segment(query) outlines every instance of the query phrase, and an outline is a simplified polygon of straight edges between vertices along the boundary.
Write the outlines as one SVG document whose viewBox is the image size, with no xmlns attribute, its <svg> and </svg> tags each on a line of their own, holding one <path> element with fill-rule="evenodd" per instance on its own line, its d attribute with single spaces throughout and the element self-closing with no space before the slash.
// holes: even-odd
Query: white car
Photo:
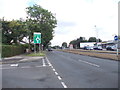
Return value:
<svg viewBox="0 0 120 90">
<path fill-rule="evenodd" d="M 94 46 L 94 48 L 93 46 L 94 50 L 102 50 L 102 46 Z"/>
</svg>

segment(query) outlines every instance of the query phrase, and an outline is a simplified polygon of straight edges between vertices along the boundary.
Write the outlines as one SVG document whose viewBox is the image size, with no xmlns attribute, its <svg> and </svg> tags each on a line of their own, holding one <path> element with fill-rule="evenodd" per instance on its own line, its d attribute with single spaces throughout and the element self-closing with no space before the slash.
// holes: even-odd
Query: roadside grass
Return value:
<svg viewBox="0 0 120 90">
<path fill-rule="evenodd" d="M 36 53 L 31 53 L 26 56 L 45 56 L 46 55 L 44 51 Z"/>
<path fill-rule="evenodd" d="M 91 56 L 101 58 L 103 58 L 115 60 L 119 60 L 120 55 L 119 58 L 117 55 L 113 54 L 101 53 L 97 53 L 88 51 L 87 53 L 87 51 L 83 52 L 82 50 L 82 52 L 79 50 L 58 50 L 60 51 L 72 53 L 77 54 Z"/>
</svg>

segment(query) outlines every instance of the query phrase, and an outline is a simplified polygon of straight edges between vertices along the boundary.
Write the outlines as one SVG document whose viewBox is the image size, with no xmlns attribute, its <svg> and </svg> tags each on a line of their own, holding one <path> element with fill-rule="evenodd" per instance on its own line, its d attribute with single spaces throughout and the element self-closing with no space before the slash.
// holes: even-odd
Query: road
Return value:
<svg viewBox="0 0 120 90">
<path fill-rule="evenodd" d="M 13 64 L 13 62 L 9 64 L 8 63 L 6 64 L 2 64 L 4 65 L 0 66 L 0 69 L 2 69 L 2 88 L 63 88 L 63 87 L 59 81 L 50 67 L 48 63 L 45 59 L 37 58 L 35 59 L 34 57 L 34 60 L 30 60 L 30 59 L 29 57 L 27 62 L 27 59 L 28 58 L 20 60 L 23 62 L 16 62 L 18 63 L 14 62 Z M 23 60 L 24 60 L 25 60 L 24 63 Z"/>
<path fill-rule="evenodd" d="M 47 58 L 44 59 L 38 58 L 35 60 L 27 62 L 21 62 L 17 63 L 20 66 L 16 67 L 10 65 L 12 64 L 4 64 L 1 69 L 2 69 L 2 82 L 3 88 L 117 88 L 118 86 L 118 61 L 109 60 L 105 59 L 96 58 L 87 56 L 80 55 L 69 53 L 62 52 L 58 51 L 51 51 L 47 53 Z M 16 63 L 12 63 L 15 64 L 17 64 Z"/>
<path fill-rule="evenodd" d="M 72 88 L 117 88 L 118 86 L 118 63 L 119 62 L 110 60 L 97 58 L 92 57 L 79 55 L 70 53 L 61 52 L 57 51 L 52 51 L 54 52 L 49 52 L 47 56 L 48 56 L 48 58 L 52 64 L 53 66 L 62 78 L 65 83 L 67 87 Z"/>
</svg>

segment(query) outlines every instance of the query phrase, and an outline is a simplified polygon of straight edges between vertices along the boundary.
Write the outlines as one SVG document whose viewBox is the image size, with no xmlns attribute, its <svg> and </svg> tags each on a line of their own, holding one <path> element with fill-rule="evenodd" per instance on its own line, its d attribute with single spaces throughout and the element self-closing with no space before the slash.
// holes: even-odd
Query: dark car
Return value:
<svg viewBox="0 0 120 90">
<path fill-rule="evenodd" d="M 113 46 L 108 46 L 107 45 L 106 50 L 116 51 L 117 50 L 117 46 L 115 45 L 111 45 Z"/>
<path fill-rule="evenodd" d="M 54 51 L 50 48 L 48 48 L 48 51 Z"/>
</svg>

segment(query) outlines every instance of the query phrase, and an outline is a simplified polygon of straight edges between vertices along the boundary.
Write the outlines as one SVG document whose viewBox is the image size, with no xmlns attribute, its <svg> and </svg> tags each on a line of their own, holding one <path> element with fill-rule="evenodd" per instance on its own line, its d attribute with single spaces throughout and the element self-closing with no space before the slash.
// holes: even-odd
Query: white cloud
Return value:
<svg viewBox="0 0 120 90">
<path fill-rule="evenodd" d="M 0 0 L 0 9 L 1 15 L 0 13 L 0 18 L 5 17 L 5 19 L 11 20 L 14 19 L 25 18 L 26 14 L 25 9 L 28 5 L 27 4 L 28 0 Z"/>
<path fill-rule="evenodd" d="M 0 17 L 4 17 L 3 16 L 8 19 L 18 19 L 22 17 L 25 17 L 26 14 L 25 9 L 28 5 L 26 4 L 32 5 L 32 3 L 35 3 L 42 6 L 43 8 L 47 9 L 53 13 L 56 14 L 56 17 L 58 21 L 58 26 L 59 27 L 55 28 L 55 36 L 52 41 L 52 45 L 61 45 L 64 41 L 68 43 L 72 40 L 79 38 L 81 36 L 86 37 L 87 39 L 92 36 L 96 36 L 96 32 L 94 26 L 95 24 L 97 27 L 97 29 L 99 33 L 98 36 L 103 40 L 109 40 L 113 39 L 113 34 L 117 34 L 118 32 L 118 1 L 120 0 L 34 0 L 1 0 L 0 2 L 0 6 L 2 9 L 0 8 L 0 13 L 1 11 Z"/>
<path fill-rule="evenodd" d="M 56 13 L 56 18 L 57 16 L 58 21 L 72 22 L 76 24 L 75 26 L 68 26 L 68 28 L 64 27 L 58 26 L 55 31 L 56 31 L 54 39 L 52 41 L 53 45 L 57 44 L 61 45 L 61 43 L 65 41 L 68 43 L 72 40 L 80 37 L 81 36 L 86 37 L 87 39 L 92 36 L 96 36 L 96 32 L 94 26 L 95 25 L 97 25 L 98 37 L 102 39 L 103 40 L 109 40 L 113 39 L 113 34 L 117 34 L 118 32 L 118 1 L 120 0 L 58 0 L 42 0 L 44 1 L 40 1 L 39 3 L 42 7 L 52 11 L 54 13 Z M 59 35 L 62 33 L 57 33 L 60 31 L 65 34 Z M 71 31 L 69 33 L 65 32 L 67 31 Z M 56 41 L 60 41 L 58 42 L 56 44 Z"/>
</svg>

